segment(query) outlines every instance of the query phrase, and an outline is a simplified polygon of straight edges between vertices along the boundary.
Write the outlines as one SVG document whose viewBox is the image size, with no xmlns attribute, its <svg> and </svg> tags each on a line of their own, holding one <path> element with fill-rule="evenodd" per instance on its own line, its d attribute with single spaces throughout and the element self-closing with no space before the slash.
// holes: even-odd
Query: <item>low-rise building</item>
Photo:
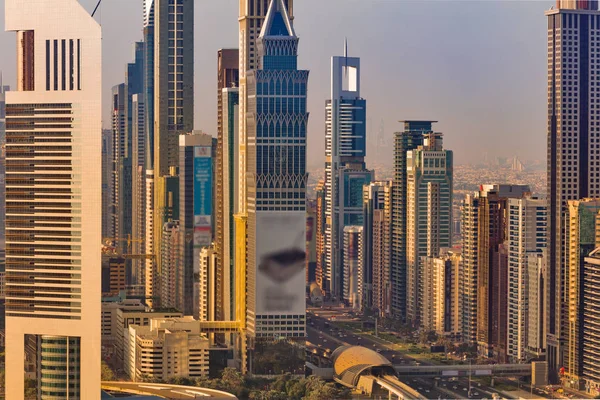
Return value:
<svg viewBox="0 0 600 400">
<path fill-rule="evenodd" d="M 126 360 L 125 365 L 125 371 L 133 381 L 139 381 L 143 379 L 155 379 L 166 380 L 173 377 L 183 377 L 194 378 L 207 377 L 209 372 L 209 338 L 200 331 L 200 323 L 192 317 L 181 317 L 179 318 L 160 318 L 152 319 L 149 326 L 129 325 L 124 346 Z"/>
</svg>

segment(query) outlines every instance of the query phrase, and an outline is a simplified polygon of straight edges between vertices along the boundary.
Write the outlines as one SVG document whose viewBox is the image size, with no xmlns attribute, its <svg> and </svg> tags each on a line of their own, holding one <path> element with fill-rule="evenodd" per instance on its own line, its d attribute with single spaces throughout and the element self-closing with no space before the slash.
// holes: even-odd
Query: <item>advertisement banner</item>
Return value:
<svg viewBox="0 0 600 400">
<path fill-rule="evenodd" d="M 301 315 L 305 313 L 306 276 L 305 278 L 306 212 L 258 212 L 256 216 L 256 231 L 261 233 L 256 237 L 256 314 L 286 314 Z"/>
<path fill-rule="evenodd" d="M 211 147 L 207 146 L 195 146 L 194 149 L 194 248 L 201 248 L 210 246 L 212 237 L 211 227 L 212 203 L 212 166 Z"/>
</svg>

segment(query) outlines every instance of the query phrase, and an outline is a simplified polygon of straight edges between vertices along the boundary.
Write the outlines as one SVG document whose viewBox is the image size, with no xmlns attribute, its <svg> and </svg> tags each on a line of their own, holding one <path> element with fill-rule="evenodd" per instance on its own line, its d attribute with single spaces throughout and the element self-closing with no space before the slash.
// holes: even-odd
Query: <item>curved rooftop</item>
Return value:
<svg viewBox="0 0 600 400">
<path fill-rule="evenodd" d="M 395 375 L 395 371 L 391 362 L 386 358 L 380 354 L 370 349 L 360 346 L 343 346 L 336 349 L 332 354 L 331 358 L 333 362 L 334 374 L 334 378 L 337 382 L 349 387 L 356 387 L 356 386 L 361 375 L 368 374 L 378 376 L 383 374 L 388 375 Z"/>
<path fill-rule="evenodd" d="M 148 400 L 153 399 L 190 399 L 200 398 L 210 400 L 237 400 L 237 397 L 229 393 L 217 390 L 195 387 L 178 385 L 146 383 L 124 382 L 116 382 L 102 381 L 102 389 L 106 392 L 111 392 L 126 393 L 134 395 L 132 399 Z M 105 392 L 106 399 L 111 398 L 110 394 Z"/>
</svg>

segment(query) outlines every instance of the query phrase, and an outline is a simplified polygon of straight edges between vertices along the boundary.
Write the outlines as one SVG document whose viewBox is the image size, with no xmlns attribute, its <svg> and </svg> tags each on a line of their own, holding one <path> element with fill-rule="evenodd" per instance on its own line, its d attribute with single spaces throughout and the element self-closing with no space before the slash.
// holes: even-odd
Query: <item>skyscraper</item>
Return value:
<svg viewBox="0 0 600 400">
<path fill-rule="evenodd" d="M 372 172 L 366 170 L 365 164 L 366 148 L 366 100 L 361 98 L 360 85 L 360 58 L 348 57 L 346 47 L 344 56 L 331 58 L 331 97 L 326 103 L 325 189 L 326 207 L 324 268 L 326 281 L 325 290 L 335 297 L 342 297 L 343 267 L 343 231 L 345 226 L 362 225 L 362 187 L 373 179 Z"/>
<path fill-rule="evenodd" d="M 599 43 L 600 15 L 597 1 L 559 0 L 556 7 L 545 13 L 548 21 L 548 119 L 547 166 L 549 254 L 548 281 L 549 298 L 553 300 L 549 306 L 548 357 L 549 367 L 555 374 L 565 363 L 565 342 L 567 338 L 568 322 L 563 279 L 566 275 L 566 256 L 565 217 L 567 213 L 567 201 L 591 197 L 600 197 L 600 180 L 596 177 L 600 171 L 600 161 L 595 143 L 600 140 L 600 127 L 596 126 L 595 119 L 600 111 L 600 105 L 595 98 L 595 78 L 600 71 L 596 49 Z"/>
<path fill-rule="evenodd" d="M 600 309 L 596 305 L 600 300 L 600 292 L 597 287 L 600 287 L 600 251 L 597 249 L 585 258 L 585 262 L 583 282 L 584 282 L 582 289 L 583 293 L 583 337 L 585 337 L 583 344 L 583 375 L 588 393 L 594 396 L 600 395 L 600 359 L 597 353 L 597 349 L 600 345 Z"/>
<path fill-rule="evenodd" d="M 528 253 L 527 304 L 527 319 L 526 330 L 527 336 L 526 347 L 526 351 L 531 359 L 536 358 L 544 357 L 546 353 L 547 325 L 548 317 L 548 303 L 546 286 L 547 272 L 547 247 L 540 253 Z"/>
<path fill-rule="evenodd" d="M 131 233 L 133 240 L 131 246 L 132 254 L 137 255 L 146 254 L 145 240 L 146 232 L 146 142 L 147 137 L 145 120 L 146 114 L 143 93 L 132 94 L 132 228 Z M 146 260 L 142 258 L 136 258 L 132 260 L 131 285 L 135 285 L 136 289 L 144 289 L 145 277 L 145 264 Z"/>
<path fill-rule="evenodd" d="M 316 264 L 315 279 L 317 284 L 322 291 L 324 291 L 326 280 L 324 266 L 325 244 L 324 234 L 325 222 L 325 197 L 324 180 L 320 179 L 315 189 L 316 201 L 316 222 L 315 226 L 316 244 Z"/>
<path fill-rule="evenodd" d="M 201 132 L 193 132 L 179 137 L 179 216 L 180 226 L 185 239 L 181 244 L 180 274 L 183 282 L 183 309 L 184 315 L 198 316 L 199 292 L 199 286 L 194 284 L 194 276 L 198 275 L 200 264 L 200 249 L 211 246 L 213 234 L 212 230 L 213 200 L 213 171 L 212 136 Z"/>
<path fill-rule="evenodd" d="M 439 334 L 456 338 L 460 336 L 460 317 L 462 313 L 459 300 L 460 286 L 460 272 L 462 261 L 460 252 L 442 249 L 438 257 L 425 256 L 422 261 L 423 277 L 422 292 L 423 290 L 421 325 L 428 331 L 432 330 Z"/>
<path fill-rule="evenodd" d="M 222 88 L 222 110 L 223 114 L 222 123 L 222 142 L 217 151 L 221 151 L 221 159 L 217 161 L 221 167 L 221 175 L 217 175 L 217 180 L 222 180 L 223 186 L 218 191 L 217 208 L 216 238 L 221 250 L 217 255 L 222 262 L 217 261 L 220 280 L 217 309 L 218 319 L 227 321 L 235 319 L 236 301 L 239 295 L 235 292 L 236 287 L 234 233 L 234 215 L 238 212 L 237 191 L 237 182 L 239 178 L 239 88 Z"/>
<path fill-rule="evenodd" d="M 531 255 L 541 255 L 547 243 L 546 227 L 547 223 L 547 200 L 538 198 L 526 197 L 521 199 L 508 199 L 507 219 L 507 248 L 509 256 L 508 261 L 508 332 L 507 355 L 511 362 L 525 362 L 529 355 L 526 351 L 528 338 L 527 330 L 529 318 L 529 287 L 536 285 L 537 279 L 531 282 L 529 280 L 529 264 Z"/>
<path fill-rule="evenodd" d="M 432 132 L 432 124 L 438 121 L 402 121 L 404 125 L 404 132 L 395 132 L 394 153 L 394 174 L 392 204 L 392 243 L 390 272 L 391 284 L 391 310 L 393 315 L 401 321 L 406 321 L 407 293 L 406 294 L 407 278 L 406 236 L 407 224 L 407 152 L 414 149 L 423 144 L 424 134 Z"/>
<path fill-rule="evenodd" d="M 389 315 L 390 277 L 391 233 L 391 204 L 392 182 L 373 182 L 364 186 L 363 195 L 363 208 L 364 212 L 363 223 L 364 247 L 364 263 L 365 307 L 377 309 L 380 316 Z"/>
<path fill-rule="evenodd" d="M 278 337 L 301 338 L 305 336 L 305 284 L 306 174 L 306 135 L 309 115 L 306 110 L 307 85 L 309 72 L 297 69 L 298 39 L 283 0 L 272 0 L 258 40 L 259 68 L 247 73 L 248 112 L 246 121 L 248 146 L 246 178 L 248 185 L 246 203 L 248 216 L 247 237 L 247 326 L 249 337 Z"/>
<path fill-rule="evenodd" d="M 156 256 L 154 268 L 160 275 L 161 249 L 160 245 L 163 224 L 169 221 L 170 215 L 179 213 L 170 207 L 178 207 L 178 202 L 169 202 L 168 194 L 170 191 L 168 187 L 176 179 L 179 153 L 179 135 L 192 131 L 193 127 L 194 97 L 194 0 L 154 0 L 154 107 L 152 111 L 154 115 L 153 154 L 154 159 L 152 176 L 149 180 L 154 187 L 152 224 L 153 239 L 153 249 Z M 155 290 L 147 278 L 146 283 L 147 291 L 152 294 Z M 152 5 L 146 2 L 147 7 Z"/>
<path fill-rule="evenodd" d="M 583 389 L 583 360 L 584 330 L 583 326 L 584 308 L 583 297 L 584 299 L 585 258 L 598 247 L 600 247 L 600 199 L 583 199 L 567 201 L 568 213 L 565 220 L 567 245 L 565 274 L 563 291 L 568 312 L 566 316 L 567 321 L 566 352 L 566 357 L 564 361 L 565 375 L 570 386 L 579 389 Z"/>
<path fill-rule="evenodd" d="M 215 234 L 215 249 L 217 253 L 217 273 L 221 276 L 217 280 L 220 286 L 224 286 L 231 281 L 233 266 L 232 248 L 233 228 L 233 190 L 234 186 L 233 175 L 233 135 L 237 136 L 238 132 L 233 128 L 237 125 L 238 115 L 232 115 L 232 110 L 239 113 L 239 109 L 232 103 L 239 104 L 239 49 L 219 49 L 217 56 L 217 136 L 215 182 Z M 231 290 L 224 287 L 219 287 L 220 298 L 217 302 L 217 318 L 222 320 L 231 318 Z M 228 292 L 228 296 L 223 295 Z"/>
<path fill-rule="evenodd" d="M 112 149 L 113 158 L 112 163 L 113 174 L 112 177 L 112 209 L 111 216 L 112 230 L 116 238 L 127 238 L 131 231 L 131 216 L 130 212 L 131 208 L 131 139 L 128 135 L 129 133 L 127 121 L 127 93 L 125 84 L 121 83 L 112 87 L 111 107 Z M 124 246 L 124 244 L 117 241 L 114 246 Z"/>
<path fill-rule="evenodd" d="M 6 397 L 12 399 L 24 398 L 24 353 L 25 335 L 34 335 L 39 349 L 37 386 L 40 394 L 46 397 L 100 399 L 101 311 L 100 275 L 101 205 L 101 27 L 76 0 L 43 0 L 39 1 L 5 0 L 6 30 L 17 32 L 17 91 L 7 93 L 6 124 L 7 195 L 6 206 L 7 241 L 6 336 Z M 49 277 L 53 285 L 45 283 Z M 25 212 L 30 217 L 22 219 Z"/>
<path fill-rule="evenodd" d="M 239 41 L 240 45 L 239 54 L 239 69 L 240 105 L 239 109 L 240 115 L 240 141 L 239 145 L 240 159 L 240 174 L 244 176 L 247 166 L 246 154 L 247 120 L 246 115 L 249 109 L 247 95 L 247 82 L 246 77 L 249 71 L 256 69 L 259 63 L 259 53 L 257 43 L 259 37 L 269 8 L 270 0 L 240 0 L 239 17 Z M 239 200 L 239 211 L 241 215 L 245 215 L 247 211 L 246 204 L 246 184 L 245 179 L 240 179 L 238 192 Z M 291 21 L 293 22 L 293 0 L 284 0 L 284 5 Z"/>
<path fill-rule="evenodd" d="M 463 256 L 463 290 L 462 299 L 464 340 L 473 343 L 475 334 L 480 355 L 495 358 L 502 361 L 506 358 L 507 326 L 508 254 L 504 242 L 507 236 L 506 218 L 507 202 L 509 198 L 521 198 L 530 193 L 529 187 L 524 185 L 481 185 L 480 190 L 472 195 L 467 195 L 462 208 Z"/>
<path fill-rule="evenodd" d="M 5 123 L 6 111 L 5 100 L 6 94 L 11 88 L 7 85 L 3 85 L 2 74 L 0 71 L 0 276 L 1 282 L 4 282 L 5 268 L 5 252 L 6 248 L 5 235 L 5 220 L 6 208 L 5 204 L 6 194 L 6 181 L 5 177 L 6 171 L 6 163 L 5 159 L 6 155 L 6 144 Z M 4 321 L 4 315 L 0 315 L 0 320 Z M 2 321 L 2 327 L 4 324 Z"/>
<path fill-rule="evenodd" d="M 144 240 L 144 254 L 154 254 L 154 197 L 154 128 L 155 124 L 154 117 L 154 92 L 155 88 L 154 81 L 154 49 L 155 43 L 154 30 L 155 20 L 154 22 L 155 7 L 154 0 L 143 0 L 143 28 L 144 50 L 144 87 L 143 100 L 145 112 L 145 158 L 144 176 L 145 194 L 145 204 L 143 208 L 145 213 Z M 156 272 L 156 263 L 154 258 L 147 258 L 144 263 L 144 283 L 146 300 L 149 306 L 152 306 L 152 298 L 154 286 L 154 279 Z"/>
<path fill-rule="evenodd" d="M 438 133 L 429 133 L 424 135 L 424 143 L 413 150 L 409 150 L 406 155 L 407 179 L 407 191 L 406 195 L 407 205 L 406 239 L 407 281 L 407 319 L 415 326 L 420 325 L 422 302 L 424 293 L 422 289 L 424 272 L 422 268 L 422 257 L 437 257 L 441 248 L 450 248 L 452 240 L 453 175 L 453 152 L 443 149 L 442 134 Z"/>
<path fill-rule="evenodd" d="M 344 268 L 342 272 L 343 279 L 342 284 L 343 284 L 342 297 L 345 302 L 353 308 L 360 311 L 362 308 L 364 282 L 363 277 L 364 268 L 363 247 L 363 226 L 345 226 L 342 233 L 343 247 L 343 264 Z"/>
</svg>

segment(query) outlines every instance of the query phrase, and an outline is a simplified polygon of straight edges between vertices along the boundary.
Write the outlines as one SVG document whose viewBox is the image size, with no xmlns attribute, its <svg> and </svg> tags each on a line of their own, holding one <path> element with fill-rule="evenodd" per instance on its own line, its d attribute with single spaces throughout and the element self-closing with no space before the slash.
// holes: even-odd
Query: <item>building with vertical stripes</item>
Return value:
<svg viewBox="0 0 600 400">
<path fill-rule="evenodd" d="M 11 366 L 6 371 L 6 398 L 23 399 L 25 338 L 34 338 L 38 349 L 36 386 L 42 398 L 100 399 L 101 317 L 101 180 L 102 163 L 101 70 L 101 27 L 76 0 L 6 0 L 5 4 L 6 30 L 17 33 L 17 89 L 6 94 L 6 248 L 6 364 Z M 55 364 L 60 362 L 61 370 L 56 369 Z"/>
</svg>

